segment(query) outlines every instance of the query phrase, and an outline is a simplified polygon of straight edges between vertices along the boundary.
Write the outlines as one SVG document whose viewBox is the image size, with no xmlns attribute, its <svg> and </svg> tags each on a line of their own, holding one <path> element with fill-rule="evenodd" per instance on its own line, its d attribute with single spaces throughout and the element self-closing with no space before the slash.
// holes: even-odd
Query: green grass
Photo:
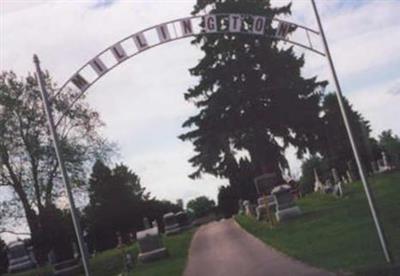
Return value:
<svg viewBox="0 0 400 276">
<path fill-rule="evenodd" d="M 298 204 L 304 213 L 301 217 L 285 223 L 280 224 L 271 229 L 266 222 L 258 222 L 253 218 L 245 216 L 237 216 L 236 219 L 242 227 L 263 241 L 284 252 L 289 255 L 313 265 L 336 271 L 340 270 L 349 271 L 362 271 L 363 276 L 374 267 L 384 267 L 385 263 L 366 199 L 361 183 L 357 182 L 345 186 L 345 194 L 344 198 L 339 199 L 332 196 L 316 193 L 298 200 Z M 400 173 L 391 173 L 377 176 L 369 180 L 376 199 L 378 210 L 381 215 L 384 227 L 387 233 L 390 247 L 396 261 L 400 262 Z"/>
<path fill-rule="evenodd" d="M 164 243 L 169 252 L 169 257 L 165 259 L 143 264 L 136 261 L 133 270 L 129 275 L 142 276 L 162 275 L 175 276 L 182 275 L 185 266 L 189 248 L 192 237 L 196 229 L 192 229 L 178 235 L 163 237 Z M 90 260 L 90 266 L 92 275 L 99 276 L 112 276 L 121 274 L 124 268 L 123 261 L 123 252 L 129 252 L 136 258 L 138 254 L 138 248 L 136 243 L 123 249 L 114 249 L 102 252 L 98 254 Z M 38 269 L 16 274 L 9 274 L 16 276 L 52 276 L 50 266 Z"/>
</svg>

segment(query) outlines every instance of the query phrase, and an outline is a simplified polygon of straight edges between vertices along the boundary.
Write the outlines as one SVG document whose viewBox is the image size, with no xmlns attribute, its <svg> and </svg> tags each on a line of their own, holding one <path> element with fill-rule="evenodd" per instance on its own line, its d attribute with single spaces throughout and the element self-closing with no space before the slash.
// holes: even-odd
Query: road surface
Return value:
<svg viewBox="0 0 400 276">
<path fill-rule="evenodd" d="M 233 219 L 229 219 L 211 223 L 203 226 L 196 232 L 193 238 L 189 252 L 188 262 L 183 276 L 282 276 L 291 275 L 295 276 L 302 275 L 318 276 L 333 275 L 332 273 L 316 268 L 310 266 L 289 257 L 268 246 L 239 227 Z"/>
</svg>

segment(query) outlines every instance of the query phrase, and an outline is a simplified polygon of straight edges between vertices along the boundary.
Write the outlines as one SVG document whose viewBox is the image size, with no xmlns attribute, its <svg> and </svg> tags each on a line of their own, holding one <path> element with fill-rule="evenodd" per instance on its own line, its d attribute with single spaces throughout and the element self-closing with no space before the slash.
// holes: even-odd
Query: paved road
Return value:
<svg viewBox="0 0 400 276">
<path fill-rule="evenodd" d="M 318 276 L 333 275 L 331 273 L 312 267 L 288 257 L 268 246 L 245 231 L 241 228 L 232 219 L 215 222 L 203 226 L 196 232 L 192 241 L 189 256 L 188 263 L 183 276 L 288 276 L 306 275 Z"/>
</svg>

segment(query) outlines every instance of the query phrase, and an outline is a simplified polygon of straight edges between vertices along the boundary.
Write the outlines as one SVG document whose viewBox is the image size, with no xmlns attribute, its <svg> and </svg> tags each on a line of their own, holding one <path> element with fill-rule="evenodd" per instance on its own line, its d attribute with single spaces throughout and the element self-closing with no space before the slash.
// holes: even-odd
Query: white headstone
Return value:
<svg viewBox="0 0 400 276">
<path fill-rule="evenodd" d="M 315 192 L 319 191 L 323 189 L 323 185 L 320 180 L 317 172 L 315 168 L 314 169 L 314 176 L 315 180 L 314 185 L 314 192 Z"/>
</svg>

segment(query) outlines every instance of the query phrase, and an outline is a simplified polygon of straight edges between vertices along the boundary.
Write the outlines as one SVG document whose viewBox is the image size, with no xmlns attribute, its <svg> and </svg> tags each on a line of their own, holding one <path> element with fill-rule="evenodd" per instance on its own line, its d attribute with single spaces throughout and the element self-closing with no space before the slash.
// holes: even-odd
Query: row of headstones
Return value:
<svg viewBox="0 0 400 276">
<path fill-rule="evenodd" d="M 37 265 L 35 257 L 33 253 L 33 248 L 26 246 L 25 242 L 19 240 L 9 244 L 7 247 L 8 270 L 8 273 L 13 273 L 20 272 L 31 269 L 36 267 Z"/>
<path fill-rule="evenodd" d="M 275 220 L 279 222 L 288 220 L 292 218 L 300 216 L 302 213 L 300 209 L 295 202 L 295 198 L 292 192 L 292 186 L 285 184 L 274 187 L 269 195 L 259 197 L 257 201 L 257 205 L 251 204 L 250 201 L 246 200 L 245 201 L 239 200 L 239 213 L 243 213 L 249 216 L 255 217 L 260 221 L 266 219 L 272 224 L 273 224 Z"/>
<path fill-rule="evenodd" d="M 343 195 L 343 189 L 342 185 L 347 184 L 353 182 L 353 176 L 348 169 L 346 172 L 346 176 L 342 175 L 340 178 L 336 169 L 334 167 L 332 170 L 331 168 L 332 177 L 334 181 L 334 183 L 333 184 L 329 178 L 323 183 L 321 181 L 316 169 L 314 169 L 314 192 L 322 192 L 326 194 L 332 194 L 338 197 L 342 197 Z"/>
<path fill-rule="evenodd" d="M 48 254 L 48 261 L 52 266 L 53 271 L 53 275 L 60 275 L 58 276 L 67 275 L 76 275 L 82 272 L 83 267 L 79 259 L 80 255 L 78 247 L 75 242 L 72 242 L 73 258 L 69 259 L 60 259 L 58 258 L 60 257 L 55 254 L 54 250 L 50 250 Z M 84 244 L 86 252 L 88 252 L 88 248 L 86 242 L 84 242 Z"/>
<path fill-rule="evenodd" d="M 332 184 L 329 178 L 323 183 L 321 182 L 319 176 L 314 168 L 314 176 L 315 180 L 314 185 L 314 192 L 321 191 L 327 193 L 332 193 L 338 196 L 342 196 L 343 194 L 342 184 L 346 184 L 350 183 L 354 181 L 354 173 L 351 172 L 352 168 L 349 162 L 348 163 L 349 170 L 346 171 L 346 175 L 339 176 L 337 170 L 334 168 L 331 169 L 332 176 L 334 183 Z M 383 158 L 376 161 L 371 161 L 372 174 L 375 174 L 390 171 L 392 168 L 386 156 L 385 152 L 381 152 Z"/>
<path fill-rule="evenodd" d="M 373 174 L 382 173 L 380 172 L 390 171 L 392 168 L 391 164 L 389 162 L 385 153 L 386 152 L 383 152 L 381 153 L 382 157 L 383 158 L 376 161 L 372 161 L 371 163 L 371 167 L 373 172 Z"/>
<path fill-rule="evenodd" d="M 145 218 L 144 223 L 145 229 L 136 233 L 137 241 L 138 241 L 139 251 L 138 259 L 142 262 L 147 262 L 167 257 L 168 256 L 168 252 L 167 248 L 163 245 L 162 238 L 156 221 L 153 221 L 151 227 L 147 218 Z M 184 230 L 189 229 L 191 226 L 187 213 L 181 211 L 177 213 L 168 213 L 163 216 L 163 220 L 165 228 L 165 234 L 168 235 L 178 234 Z"/>
<path fill-rule="evenodd" d="M 314 185 L 314 192 L 321 191 L 325 193 L 330 193 L 335 195 L 339 197 L 343 196 L 342 184 L 346 184 L 350 183 L 354 181 L 354 173 L 351 172 L 352 168 L 348 161 L 349 170 L 346 171 L 346 175 L 339 176 L 337 170 L 334 168 L 331 169 L 332 176 L 334 183 L 332 184 L 329 178 L 323 183 L 321 181 L 318 175 L 316 170 L 314 168 L 314 176 L 315 180 Z M 371 162 L 372 173 L 374 174 L 381 173 L 386 171 L 390 171 L 392 168 L 386 156 L 385 152 L 381 152 L 382 158 L 378 160 Z"/>
</svg>

